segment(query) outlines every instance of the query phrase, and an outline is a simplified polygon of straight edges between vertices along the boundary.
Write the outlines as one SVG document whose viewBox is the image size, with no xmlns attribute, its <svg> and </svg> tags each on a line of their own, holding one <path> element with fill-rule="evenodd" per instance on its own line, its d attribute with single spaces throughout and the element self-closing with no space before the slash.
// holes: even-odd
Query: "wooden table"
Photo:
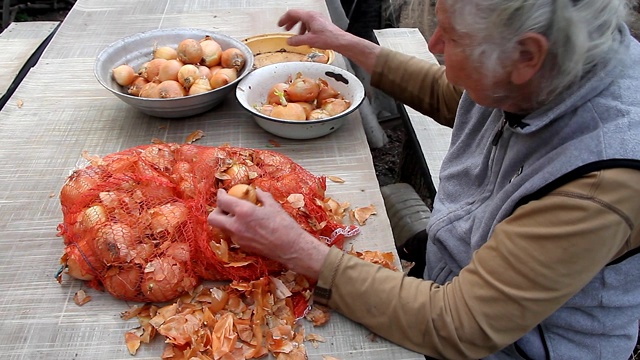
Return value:
<svg viewBox="0 0 640 360">
<path fill-rule="evenodd" d="M 297 7 L 327 12 L 325 2 L 320 0 L 209 0 L 193 1 L 171 0 L 79 0 L 68 15 L 36 66 L 29 73 L 0 113 L 0 329 L 0 356 L 4 359 L 134 359 L 159 358 L 164 345 L 160 337 L 150 346 L 142 346 L 135 357 L 129 356 L 124 341 L 124 332 L 138 325 L 135 320 L 123 321 L 119 314 L 131 305 L 86 287 L 81 281 L 70 280 L 60 285 L 54 279 L 63 249 L 62 239 L 56 236 L 56 227 L 63 220 L 58 195 L 64 181 L 73 169 L 84 164 L 80 154 L 84 150 L 100 156 L 142 144 L 149 144 L 153 138 L 182 143 L 194 130 L 202 130 L 206 135 L 196 144 L 215 146 L 223 144 L 280 151 L 316 174 L 334 175 L 345 179 L 345 184 L 328 183 L 328 195 L 340 201 L 349 201 L 353 207 L 374 205 L 378 211 L 361 229 L 362 233 L 351 241 L 357 250 L 394 251 L 392 235 L 373 167 L 370 153 L 359 114 L 353 114 L 347 124 L 327 137 L 305 141 L 278 139 L 260 129 L 231 96 L 219 107 L 204 114 L 185 119 L 171 120 L 149 117 L 132 109 L 99 85 L 92 73 L 95 57 L 107 44 L 128 35 L 157 28 L 190 27 L 209 29 L 240 39 L 256 34 L 283 31 L 275 25 L 278 17 L 289 8 Z M 379 338 L 373 340 L 366 329 L 334 313 L 328 324 L 316 329 L 303 320 L 306 331 L 320 334 L 328 340 L 317 348 L 307 346 L 310 359 L 321 359 L 323 354 L 342 359 L 420 359 L 424 358 Z M 73 293 L 84 288 L 94 300 L 81 307 L 73 303 Z M 275 139 L 283 146 L 272 149 L 269 139 Z M 345 64 L 340 57 L 337 64 Z"/>
</svg>

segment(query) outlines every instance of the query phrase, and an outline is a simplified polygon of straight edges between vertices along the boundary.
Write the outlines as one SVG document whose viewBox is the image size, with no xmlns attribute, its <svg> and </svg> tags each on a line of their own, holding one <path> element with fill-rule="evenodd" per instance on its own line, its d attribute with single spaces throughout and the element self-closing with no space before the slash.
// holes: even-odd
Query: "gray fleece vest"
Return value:
<svg viewBox="0 0 640 360">
<path fill-rule="evenodd" d="M 473 252 L 487 242 L 497 224 L 512 214 L 517 207 L 585 174 L 604 168 L 625 167 L 640 169 L 640 44 L 632 38 L 626 26 L 621 32 L 621 44 L 616 57 L 587 76 L 580 86 L 527 117 L 517 126 L 503 126 L 503 111 L 476 105 L 465 93 L 460 102 L 451 141 L 450 149 L 443 162 L 440 174 L 440 185 L 428 229 L 427 264 L 424 277 L 441 284 L 451 280 L 470 262 Z M 517 342 L 488 358 L 579 359 L 627 359 L 635 346 L 640 315 L 640 254 L 605 266 L 593 280 L 563 306 Z"/>
</svg>

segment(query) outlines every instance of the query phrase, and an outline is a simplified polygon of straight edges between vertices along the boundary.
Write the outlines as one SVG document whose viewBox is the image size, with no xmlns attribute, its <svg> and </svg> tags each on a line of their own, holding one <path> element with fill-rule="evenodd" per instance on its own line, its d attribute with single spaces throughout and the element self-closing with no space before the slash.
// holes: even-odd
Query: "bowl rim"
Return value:
<svg viewBox="0 0 640 360">
<path fill-rule="evenodd" d="M 193 99 L 200 97 L 205 97 L 212 94 L 217 90 L 221 90 L 236 85 L 245 77 L 254 70 L 253 68 L 254 58 L 251 57 L 246 60 L 243 70 L 248 69 L 243 74 L 239 74 L 235 80 L 221 87 L 202 93 L 175 98 L 147 98 L 138 96 L 134 96 L 124 92 L 113 89 L 107 84 L 103 80 L 98 74 L 99 73 L 98 60 L 94 61 L 94 75 L 98 82 L 105 88 L 116 95 L 131 99 L 149 101 L 159 101 L 164 103 L 181 100 L 186 98 Z M 137 36 L 159 33 L 168 33 L 172 31 L 199 32 L 204 32 L 208 33 L 207 35 L 215 34 L 215 35 L 237 43 L 246 48 L 247 52 L 253 54 L 250 48 L 241 40 L 236 39 L 228 35 L 215 31 L 200 28 L 186 27 L 175 27 L 169 28 L 154 29 L 131 34 L 116 40 L 104 47 L 95 58 L 99 60 L 106 52 L 115 48 L 117 44 L 123 44 Z"/>
<path fill-rule="evenodd" d="M 290 32 L 273 32 L 271 33 L 267 33 L 254 35 L 241 40 L 245 44 L 255 41 L 263 40 L 270 38 L 289 38 L 298 34 Z M 307 47 L 313 50 L 317 50 L 325 52 L 327 54 L 328 60 L 326 64 L 331 64 L 335 59 L 335 51 L 328 49 L 324 49 L 316 47 L 312 47 L 307 45 L 300 45 L 296 46 L 290 45 L 286 45 L 292 48 Z M 264 52 L 260 53 L 254 53 L 254 56 L 260 55 L 266 53 Z M 276 52 L 279 50 L 275 50 L 271 52 Z"/>
<path fill-rule="evenodd" d="M 252 115 L 256 116 L 262 119 L 277 123 L 297 125 L 308 125 L 319 124 L 336 120 L 348 116 L 359 108 L 364 101 L 365 97 L 364 85 L 359 78 L 345 69 L 330 64 L 316 63 L 303 63 L 306 64 L 315 64 L 310 66 L 326 67 L 328 71 L 331 70 L 343 73 L 347 73 L 350 80 L 357 80 L 363 90 L 362 95 L 357 102 L 353 102 L 349 109 L 330 117 L 316 120 L 289 120 L 276 118 L 265 115 L 259 112 L 252 106 L 246 107 L 239 99 L 239 93 L 244 92 L 242 88 L 244 82 L 248 82 L 250 78 L 250 75 L 257 71 L 269 71 L 269 67 L 276 66 L 284 66 L 281 64 L 295 64 L 295 62 L 289 63 L 278 63 L 270 64 L 252 71 L 245 77 L 242 79 L 236 88 L 236 99 L 242 107 L 250 111 Z"/>
</svg>

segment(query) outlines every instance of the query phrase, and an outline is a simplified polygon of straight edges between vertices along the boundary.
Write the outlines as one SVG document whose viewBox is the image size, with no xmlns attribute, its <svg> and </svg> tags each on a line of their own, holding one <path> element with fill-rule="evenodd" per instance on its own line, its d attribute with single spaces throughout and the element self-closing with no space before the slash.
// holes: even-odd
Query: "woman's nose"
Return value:
<svg viewBox="0 0 640 360">
<path fill-rule="evenodd" d="M 445 44 L 442 38 L 442 34 L 440 29 L 438 26 L 429 40 L 428 45 L 430 52 L 436 54 L 444 54 Z"/>
</svg>

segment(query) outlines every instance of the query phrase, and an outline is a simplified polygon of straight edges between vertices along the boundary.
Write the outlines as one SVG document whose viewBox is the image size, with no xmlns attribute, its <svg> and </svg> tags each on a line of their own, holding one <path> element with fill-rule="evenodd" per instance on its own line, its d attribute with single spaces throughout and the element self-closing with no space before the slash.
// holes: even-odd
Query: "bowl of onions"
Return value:
<svg viewBox="0 0 640 360">
<path fill-rule="evenodd" d="M 109 45 L 97 56 L 94 72 L 98 82 L 118 98 L 139 111 L 152 116 L 166 118 L 181 118 L 195 115 L 208 111 L 223 102 L 245 76 L 252 71 L 254 58 L 251 50 L 242 42 L 226 35 L 202 29 L 186 28 L 171 28 L 154 30 L 131 35 Z"/>
<path fill-rule="evenodd" d="M 312 62 L 284 62 L 267 65 L 256 69 L 241 80 L 236 88 L 236 97 L 243 108 L 251 114 L 257 125 L 272 134 L 289 139 L 311 139 L 325 136 L 339 129 L 361 105 L 365 97 L 365 88 L 357 77 L 348 71 L 332 65 Z"/>
</svg>

